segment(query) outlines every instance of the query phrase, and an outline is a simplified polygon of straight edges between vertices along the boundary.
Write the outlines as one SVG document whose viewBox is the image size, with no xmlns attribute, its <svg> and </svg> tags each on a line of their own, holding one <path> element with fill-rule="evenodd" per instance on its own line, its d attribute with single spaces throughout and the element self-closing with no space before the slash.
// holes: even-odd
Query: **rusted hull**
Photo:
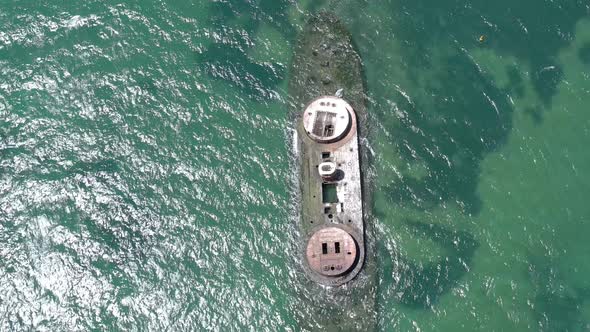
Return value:
<svg viewBox="0 0 590 332">
<path fill-rule="evenodd" d="M 301 212 L 300 229 L 303 239 L 301 251 L 304 269 L 311 280 L 324 285 L 339 286 L 351 281 L 363 267 L 366 255 L 362 183 L 359 149 L 359 136 L 366 121 L 366 110 L 361 61 L 353 46 L 351 36 L 343 24 L 334 15 L 324 14 L 311 18 L 301 36 L 293 64 L 289 89 L 296 108 L 293 112 L 297 130 L 297 145 L 300 175 Z M 335 105 L 340 106 L 338 99 L 344 101 L 350 108 L 346 131 L 339 139 L 321 141 L 321 125 L 325 125 L 325 114 L 338 114 L 337 107 L 311 106 L 323 96 L 333 96 L 339 90 L 343 92 L 343 98 L 332 97 Z M 319 174 L 318 168 L 321 163 L 335 163 L 340 178 L 326 179 Z M 327 199 L 326 193 L 328 189 L 336 192 L 335 199 Z M 307 115 L 314 117 L 315 123 L 306 128 Z M 335 126 L 325 130 L 338 130 L 339 122 L 330 123 Z M 354 256 L 354 262 L 350 265 L 350 256 Z M 322 237 L 314 236 L 319 232 L 323 233 Z M 354 243 L 346 236 L 341 234 L 349 234 Z M 308 109 L 318 113 L 306 113 Z"/>
</svg>

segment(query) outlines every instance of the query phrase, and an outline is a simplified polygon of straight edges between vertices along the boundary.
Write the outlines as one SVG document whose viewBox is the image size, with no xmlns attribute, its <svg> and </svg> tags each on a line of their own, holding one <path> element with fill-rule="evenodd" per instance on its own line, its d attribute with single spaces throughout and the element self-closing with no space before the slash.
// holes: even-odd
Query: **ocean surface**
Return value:
<svg viewBox="0 0 590 332">
<path fill-rule="evenodd" d="M 370 209 L 377 283 L 371 317 L 345 316 L 336 325 L 349 327 L 354 320 L 375 319 L 377 331 L 590 331 L 590 3 L 586 0 L 393 0 L 91 1 L 63 2 L 54 1 L 0 0 L 0 331 L 283 331 L 322 330 L 326 317 L 313 316 L 300 263 L 293 203 L 295 197 L 288 85 L 297 37 L 309 16 L 326 11 L 334 12 L 349 28 L 363 62 L 369 103 L 370 131 L 362 146 L 372 155 L 369 174 L 374 184 Z"/>
</svg>

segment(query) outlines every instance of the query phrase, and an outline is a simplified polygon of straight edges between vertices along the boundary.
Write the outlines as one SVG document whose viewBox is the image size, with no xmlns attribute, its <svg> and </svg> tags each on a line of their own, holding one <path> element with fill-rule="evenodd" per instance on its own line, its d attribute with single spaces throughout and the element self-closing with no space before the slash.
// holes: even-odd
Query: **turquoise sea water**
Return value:
<svg viewBox="0 0 590 332">
<path fill-rule="evenodd" d="M 379 331 L 590 331 L 590 203 L 590 151 L 590 3 L 581 0 L 463 1 L 433 0 L 317 1 L 92 1 L 69 3 L 0 0 L 0 331 L 151 330 L 284 331 L 321 330 L 326 319 L 313 314 L 300 270 L 293 214 L 288 82 L 295 41 L 308 16 L 326 9 L 336 13 L 349 27 L 364 64 L 371 122 L 370 139 L 362 143 L 372 156 L 369 175 L 375 182 L 372 205 L 377 285 L 373 312 Z M 343 316 L 351 321 L 373 318 Z"/>
</svg>

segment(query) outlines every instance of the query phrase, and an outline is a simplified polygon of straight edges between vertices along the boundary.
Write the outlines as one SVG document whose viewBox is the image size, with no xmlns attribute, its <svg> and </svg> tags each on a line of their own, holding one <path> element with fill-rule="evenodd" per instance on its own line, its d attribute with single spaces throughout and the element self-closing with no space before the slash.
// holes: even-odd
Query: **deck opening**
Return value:
<svg viewBox="0 0 590 332">
<path fill-rule="evenodd" d="M 337 189 L 337 185 L 334 183 L 323 183 L 322 186 L 322 199 L 323 203 L 338 203 Z"/>
<path fill-rule="evenodd" d="M 325 137 L 329 137 L 333 135 L 334 133 L 334 126 L 331 124 L 324 126 L 324 131 L 323 136 Z"/>
<path fill-rule="evenodd" d="M 329 158 L 331 154 L 329 153 L 331 152 L 322 152 L 321 156 L 322 156 L 323 159 Z"/>
<path fill-rule="evenodd" d="M 331 137 L 334 133 L 334 127 L 333 123 L 337 113 L 328 112 L 324 111 L 318 111 L 313 125 L 312 133 L 317 136 L 322 137 Z"/>
<path fill-rule="evenodd" d="M 322 243 L 322 254 L 325 255 L 328 253 L 328 248 L 327 243 Z"/>
<path fill-rule="evenodd" d="M 340 253 L 340 242 L 335 242 L 335 253 L 338 254 Z"/>
</svg>

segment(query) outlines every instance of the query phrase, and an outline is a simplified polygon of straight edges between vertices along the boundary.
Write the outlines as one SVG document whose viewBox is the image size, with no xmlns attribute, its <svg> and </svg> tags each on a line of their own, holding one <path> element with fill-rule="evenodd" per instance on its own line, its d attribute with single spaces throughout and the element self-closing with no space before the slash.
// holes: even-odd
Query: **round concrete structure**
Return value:
<svg viewBox="0 0 590 332">
<path fill-rule="evenodd" d="M 310 268 L 315 272 L 326 277 L 336 277 L 345 274 L 353 268 L 357 260 L 357 244 L 353 237 L 343 229 L 335 227 L 326 227 L 318 230 L 311 236 L 307 244 L 306 257 Z"/>
<path fill-rule="evenodd" d="M 336 163 L 332 162 L 323 162 L 318 165 L 318 172 L 322 179 L 327 180 L 334 180 L 337 174 L 337 168 Z"/>
<path fill-rule="evenodd" d="M 341 98 L 333 96 L 325 96 L 315 100 L 308 105 L 303 114 L 303 124 L 306 132 L 310 138 L 319 143 L 333 143 L 345 137 L 351 125 L 351 115 L 354 112 L 350 104 Z"/>
</svg>

